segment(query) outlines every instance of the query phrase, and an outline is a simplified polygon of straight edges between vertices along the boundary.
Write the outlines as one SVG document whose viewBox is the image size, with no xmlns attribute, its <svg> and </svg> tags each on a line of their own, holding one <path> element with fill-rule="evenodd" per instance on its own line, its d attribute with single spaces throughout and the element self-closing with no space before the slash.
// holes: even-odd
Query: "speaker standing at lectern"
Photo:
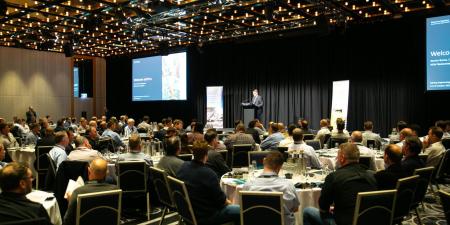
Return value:
<svg viewBox="0 0 450 225">
<path fill-rule="evenodd" d="M 255 109 L 255 113 L 254 118 L 257 119 L 261 120 L 261 118 L 263 111 L 263 101 L 262 97 L 258 94 L 258 90 L 254 88 L 253 92 L 253 96 L 251 102 L 244 102 L 243 101 L 242 106 L 247 107 L 251 106 Z"/>
</svg>

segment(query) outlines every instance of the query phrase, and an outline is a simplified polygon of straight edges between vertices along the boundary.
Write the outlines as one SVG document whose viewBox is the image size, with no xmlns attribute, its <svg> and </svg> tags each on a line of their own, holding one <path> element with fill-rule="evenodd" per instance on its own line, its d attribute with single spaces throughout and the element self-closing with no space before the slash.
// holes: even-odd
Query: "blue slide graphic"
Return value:
<svg viewBox="0 0 450 225">
<path fill-rule="evenodd" d="M 144 101 L 161 100 L 162 96 L 162 57 L 160 56 L 153 57 L 133 59 L 132 72 L 132 101 Z"/>
<path fill-rule="evenodd" d="M 426 68 L 427 78 L 427 90 L 450 90 L 450 15 L 437 17 L 428 18 L 426 22 L 426 56 L 427 64 Z"/>
</svg>

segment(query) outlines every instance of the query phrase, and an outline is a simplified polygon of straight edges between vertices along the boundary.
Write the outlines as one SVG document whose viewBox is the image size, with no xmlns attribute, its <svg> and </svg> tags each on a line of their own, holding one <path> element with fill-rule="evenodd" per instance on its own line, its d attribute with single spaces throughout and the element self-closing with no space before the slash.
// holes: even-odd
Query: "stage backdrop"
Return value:
<svg viewBox="0 0 450 225">
<path fill-rule="evenodd" d="M 184 102 L 159 102 L 137 103 L 131 102 L 131 76 L 130 57 L 116 57 L 108 59 L 108 108 L 115 114 L 126 113 L 139 116 L 149 114 L 152 118 L 159 119 L 168 115 L 181 118 L 187 121 L 194 117 L 206 122 L 206 86 L 224 86 L 224 119 L 225 127 L 232 127 L 235 119 L 242 119 L 242 109 L 239 103 L 250 97 L 252 88 L 258 88 L 265 104 L 263 116 L 266 126 L 269 121 L 278 121 L 288 124 L 300 117 L 308 119 L 312 128 L 319 129 L 319 119 L 329 117 L 331 112 L 332 82 L 336 80 L 350 80 L 349 101 L 347 123 L 349 130 L 363 129 L 364 120 L 373 120 L 374 130 L 385 136 L 399 120 L 417 123 L 425 129 L 437 119 L 449 118 L 449 107 L 445 99 L 449 99 L 450 93 L 425 93 L 425 67 L 424 60 L 425 18 L 408 18 L 384 23 L 367 24 L 347 27 L 347 30 L 331 30 L 326 34 L 313 35 L 258 41 L 235 40 L 231 43 L 204 46 L 200 49 L 196 47 L 188 48 L 188 100 Z"/>
</svg>

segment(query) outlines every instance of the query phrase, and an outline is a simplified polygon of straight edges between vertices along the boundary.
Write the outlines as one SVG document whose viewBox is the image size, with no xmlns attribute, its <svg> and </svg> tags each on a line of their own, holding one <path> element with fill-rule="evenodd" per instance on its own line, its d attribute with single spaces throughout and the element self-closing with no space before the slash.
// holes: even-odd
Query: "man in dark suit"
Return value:
<svg viewBox="0 0 450 225">
<path fill-rule="evenodd" d="M 204 136 L 205 141 L 209 142 L 208 143 L 208 158 L 206 164 L 209 168 L 210 168 L 216 173 L 219 178 L 224 174 L 230 171 L 230 170 L 221 154 L 216 150 L 219 143 L 217 137 L 217 132 L 213 130 L 209 130 Z"/>
<path fill-rule="evenodd" d="M 383 190 L 391 189 L 395 189 L 397 181 L 401 178 L 406 177 L 406 174 L 402 168 L 401 161 L 403 156 L 401 148 L 397 145 L 393 144 L 389 144 L 384 151 L 384 160 L 386 167 L 386 169 L 378 172 L 374 175 L 378 185 L 378 189 Z"/>
<path fill-rule="evenodd" d="M 258 120 L 253 120 L 249 122 L 248 127 L 245 132 L 247 134 L 253 135 L 252 136 L 253 138 L 256 143 L 260 144 L 261 142 L 260 136 L 258 130 L 255 129 L 256 123 L 257 125 Z"/>
<path fill-rule="evenodd" d="M 26 113 L 26 122 L 27 124 L 34 123 L 36 122 L 37 116 L 37 115 L 32 106 L 29 106 L 29 110 Z"/>
<path fill-rule="evenodd" d="M 407 176 L 409 176 L 413 175 L 415 169 L 417 169 L 425 167 L 425 162 L 422 161 L 419 157 L 419 155 L 422 149 L 422 143 L 418 137 L 413 136 L 409 136 L 405 138 L 405 142 L 402 147 L 402 150 L 404 157 L 401 163 L 402 168 L 406 172 Z"/>
<path fill-rule="evenodd" d="M 253 91 L 252 104 L 255 108 L 255 118 L 261 120 L 261 118 L 263 111 L 263 107 L 264 103 L 262 98 L 259 94 L 257 89 L 254 89 Z"/>
</svg>

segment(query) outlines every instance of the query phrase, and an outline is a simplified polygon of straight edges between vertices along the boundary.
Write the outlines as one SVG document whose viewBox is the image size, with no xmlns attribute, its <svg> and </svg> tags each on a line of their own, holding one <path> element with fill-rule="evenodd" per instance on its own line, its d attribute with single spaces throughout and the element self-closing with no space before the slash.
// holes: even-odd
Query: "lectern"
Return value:
<svg viewBox="0 0 450 225">
<path fill-rule="evenodd" d="M 255 106 L 251 103 L 242 103 L 242 105 L 244 113 L 244 118 L 243 118 L 245 126 L 247 127 L 250 121 L 254 120 L 255 118 Z"/>
</svg>

